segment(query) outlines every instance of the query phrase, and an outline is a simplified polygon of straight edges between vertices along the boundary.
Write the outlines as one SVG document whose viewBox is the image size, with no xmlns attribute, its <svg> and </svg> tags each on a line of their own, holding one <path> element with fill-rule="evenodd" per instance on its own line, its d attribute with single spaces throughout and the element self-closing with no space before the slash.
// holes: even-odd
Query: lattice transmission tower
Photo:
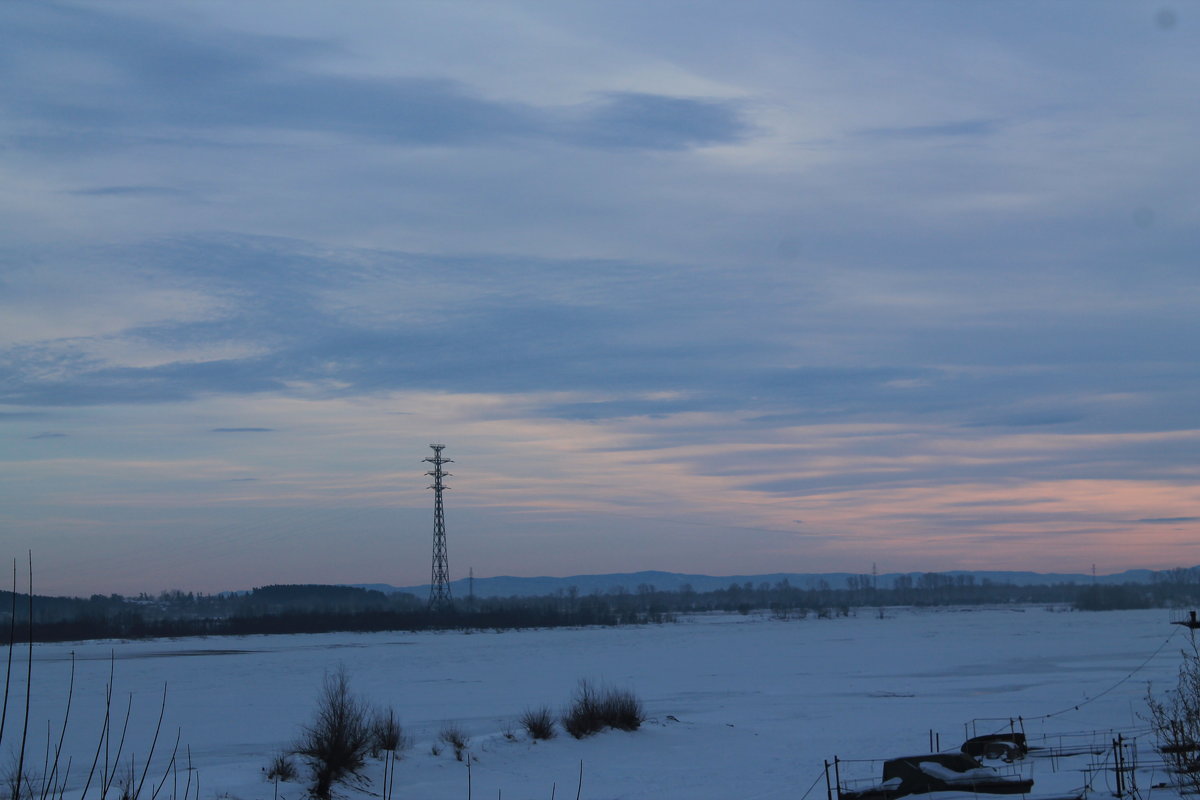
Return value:
<svg viewBox="0 0 1200 800">
<path fill-rule="evenodd" d="M 422 460 L 432 464 L 434 468 L 425 474 L 433 477 L 433 484 L 427 488 L 434 489 L 434 528 L 431 585 L 428 605 L 429 611 L 439 611 L 453 607 L 450 587 L 443 503 L 443 491 L 449 488 L 443 485 L 443 478 L 452 475 L 443 471 L 442 466 L 453 461 L 442 456 L 443 444 L 430 444 L 435 454 Z"/>
</svg>

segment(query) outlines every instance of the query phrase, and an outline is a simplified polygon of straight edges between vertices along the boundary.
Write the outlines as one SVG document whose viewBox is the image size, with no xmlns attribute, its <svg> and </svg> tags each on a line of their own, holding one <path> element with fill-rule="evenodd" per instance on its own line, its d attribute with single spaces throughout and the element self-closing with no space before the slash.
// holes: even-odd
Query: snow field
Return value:
<svg viewBox="0 0 1200 800">
<path fill-rule="evenodd" d="M 1186 633 L 1161 610 L 1094 613 L 1003 609 L 889 609 L 884 620 L 867 608 L 848 618 L 779 621 L 764 615 L 703 615 L 660 626 L 462 633 L 325 634 L 37 645 L 34 652 L 29 763 L 40 772 L 47 732 L 57 741 L 69 679 L 70 652 L 76 655 L 76 686 L 64 751 L 72 756 L 72 787 L 78 792 L 96 749 L 111 658 L 115 672 L 114 725 L 119 727 L 128 701 L 133 709 L 124 755 L 134 754 L 140 772 L 167 684 L 165 721 L 151 774 L 158 781 L 178 730 L 200 775 L 202 797 L 272 798 L 275 790 L 261 775 L 273 754 L 289 746 L 311 714 L 324 674 L 344 664 L 355 693 L 379 706 L 393 705 L 414 745 L 397 767 L 396 798 L 467 798 L 467 768 L 447 749 L 431 754 L 440 727 L 455 722 L 469 733 L 474 797 L 536 798 L 573 797 L 583 761 L 583 798 L 799 798 L 821 772 L 823 759 L 881 758 L 927 752 L 930 729 L 939 733 L 943 750 L 959 746 L 971 719 L 1024 716 L 1029 736 L 1106 728 L 1145 733 L 1141 714 L 1148 680 L 1161 689 L 1173 685 Z M 633 690 L 643 700 L 649 719 L 637 733 L 610 731 L 578 742 L 561 732 L 551 742 L 528 742 L 517 721 L 522 709 L 547 704 L 561 711 L 581 678 Z M 4 750 L 15 746 L 24 709 L 24 654 L 18 649 Z M 1075 779 L 1038 763 L 1035 792 Z M 281 784 L 280 797 L 301 798 L 303 784 Z M 372 761 L 366 772 L 377 788 L 383 767 Z M 991 721 L 977 727 L 984 734 L 1007 724 Z M 518 734 L 515 742 L 502 736 L 509 727 Z M 810 796 L 824 797 L 823 779 Z M 1050 720 L 1036 717 L 1068 709 Z"/>
</svg>

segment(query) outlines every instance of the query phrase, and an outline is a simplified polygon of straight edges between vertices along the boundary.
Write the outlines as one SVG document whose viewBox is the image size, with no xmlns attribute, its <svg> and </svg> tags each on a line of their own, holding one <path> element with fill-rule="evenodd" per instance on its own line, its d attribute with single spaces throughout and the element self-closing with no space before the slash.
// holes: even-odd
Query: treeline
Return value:
<svg viewBox="0 0 1200 800">
<path fill-rule="evenodd" d="M 661 614 L 648 614 L 628 604 L 617 603 L 602 595 L 578 599 L 567 608 L 555 598 L 509 598 L 458 602 L 453 609 L 431 615 L 423 601 L 409 593 L 391 593 L 341 586 L 311 585 L 264 586 L 247 593 L 207 595 L 174 591 L 128 598 L 118 595 L 77 598 L 33 596 L 33 618 L 30 624 L 28 596 L 0 591 L 0 630 L 7 629 L 14 642 L 59 641 L 354 631 L 457 629 L 512 629 L 569 626 L 634 624 L 664 621 Z"/>
<path fill-rule="evenodd" d="M 872 575 L 849 576 L 845 587 L 834 588 L 823 579 L 805 587 L 795 586 L 784 580 L 773 584 L 733 583 L 723 589 L 699 593 L 686 584 L 677 591 L 659 591 L 650 585 L 640 585 L 635 592 L 616 590 L 602 596 L 621 609 L 632 608 L 643 614 L 658 615 L 712 611 L 738 611 L 772 610 L 779 616 L 794 616 L 847 614 L 854 608 L 908 606 L 961 606 L 1035 604 L 1058 604 L 1081 610 L 1109 610 L 1200 605 L 1200 567 L 1157 572 L 1150 583 L 1017 585 L 976 579 L 968 574 L 918 573 L 896 576 L 889 586 L 879 586 Z M 569 590 L 555 595 L 568 610 L 576 595 Z"/>
<path fill-rule="evenodd" d="M 508 629 L 656 623 L 673 620 L 678 614 L 714 611 L 750 613 L 767 609 L 779 618 L 842 616 L 862 607 L 1033 604 L 1058 604 L 1085 611 L 1161 607 L 1193 607 L 1200 604 L 1200 571 L 1182 568 L 1156 574 L 1151 584 L 1094 584 L 1014 585 L 975 580 L 973 576 L 926 573 L 898 576 L 889 587 L 879 587 L 870 575 L 852 576 L 845 587 L 834 588 L 822 579 L 802 588 L 788 583 L 731 583 L 727 588 L 698 593 L 689 586 L 663 592 L 651 585 L 582 594 L 573 588 L 542 597 L 458 598 L 452 610 L 429 614 L 423 600 L 413 595 L 339 586 L 309 585 L 267 586 L 246 593 L 209 595 L 172 591 L 153 596 L 93 595 L 90 599 L 34 596 L 32 625 L 28 597 L 0 591 L 0 625 L 9 629 L 15 641 L 48 641 L 351 631 L 415 631 L 435 629 Z"/>
</svg>

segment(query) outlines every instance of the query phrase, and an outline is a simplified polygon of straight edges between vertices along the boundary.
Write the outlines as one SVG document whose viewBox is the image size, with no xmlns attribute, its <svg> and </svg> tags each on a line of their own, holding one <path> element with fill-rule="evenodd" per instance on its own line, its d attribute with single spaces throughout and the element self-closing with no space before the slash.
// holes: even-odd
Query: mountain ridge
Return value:
<svg viewBox="0 0 1200 800">
<path fill-rule="evenodd" d="M 840 572 L 824 573 L 777 573 L 719 576 L 650 570 L 629 573 L 585 574 L 562 577 L 546 576 L 529 577 L 501 576 L 474 579 L 474 594 L 479 597 L 535 596 L 569 591 L 573 585 L 580 595 L 622 590 L 633 592 L 646 585 L 661 591 L 677 591 L 687 585 L 696 591 L 704 592 L 727 588 L 732 582 L 741 585 L 749 582 L 755 585 L 765 582 L 772 585 L 784 580 L 801 589 L 817 588 L 823 580 L 833 589 L 847 589 L 851 578 L 873 578 L 869 574 Z M 1128 583 L 1150 583 L 1157 571 L 1145 569 L 1135 569 L 1107 575 L 1064 573 L 1041 573 L 1029 571 L 977 571 L 957 570 L 934 573 L 945 577 L 970 576 L 974 584 L 986 581 L 998 584 L 1025 585 L 1049 585 L 1067 583 L 1109 585 Z M 404 592 L 422 596 L 429 594 L 430 584 L 399 587 L 382 583 L 352 584 L 358 588 L 373 589 L 387 593 Z M 925 572 L 882 573 L 874 577 L 879 588 L 892 588 L 897 577 L 906 576 L 917 582 Z M 449 582 L 454 597 L 465 597 L 470 593 L 469 578 L 461 578 Z"/>
</svg>

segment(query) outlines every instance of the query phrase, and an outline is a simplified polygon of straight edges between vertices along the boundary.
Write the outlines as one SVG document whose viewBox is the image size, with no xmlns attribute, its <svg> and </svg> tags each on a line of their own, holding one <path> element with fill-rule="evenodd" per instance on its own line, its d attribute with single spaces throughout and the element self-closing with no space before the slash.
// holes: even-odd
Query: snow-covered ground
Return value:
<svg viewBox="0 0 1200 800">
<path fill-rule="evenodd" d="M 944 749 L 956 749 L 967 733 L 1008 729 L 1008 718 L 1022 717 L 1029 737 L 1104 730 L 1094 740 L 1108 746 L 1112 729 L 1151 745 L 1143 715 L 1148 680 L 1161 690 L 1173 685 L 1187 633 L 1162 610 L 1080 614 L 1032 606 L 1024 609 L 889 609 L 883 619 L 867 608 L 848 618 L 779 621 L 764 615 L 704 615 L 660 626 L 510 632 L 337 634 L 36 645 L 26 771 L 41 772 L 47 738 L 58 740 L 74 651 L 75 689 L 64 752 L 71 756 L 71 783 L 77 792 L 93 758 L 104 713 L 104 689 L 113 657 L 117 727 L 129 702 L 133 710 L 123 758 L 133 755 L 139 777 L 166 685 L 166 716 L 148 784 L 159 779 L 178 732 L 201 781 L 201 797 L 272 798 L 276 789 L 261 773 L 274 754 L 288 747 L 310 716 L 325 673 L 344 665 L 354 691 L 375 704 L 394 706 L 414 744 L 397 767 L 396 798 L 467 798 L 467 769 L 448 748 L 432 754 L 437 732 L 450 721 L 470 734 L 472 795 L 481 798 L 574 798 L 583 764 L 583 798 L 800 798 L 817 781 L 810 798 L 824 797 L 823 761 L 839 756 L 844 777 L 878 778 L 879 765 L 852 761 L 928 752 L 932 730 Z M 607 732 L 578 742 L 561 733 L 549 742 L 532 743 L 521 734 L 515 720 L 527 706 L 564 706 L 581 678 L 636 691 L 650 718 L 639 732 Z M 1030 759 L 1035 795 L 1083 784 L 1093 757 Z M 18 649 L 3 749 L 15 748 L 24 717 L 24 663 Z M 280 784 L 280 797 L 301 798 L 303 785 Z M 1091 785 L 1104 794 L 1112 777 L 1096 771 Z M 373 761 L 367 771 L 377 793 L 382 767 Z M 1144 769 L 1139 783 L 1161 779 Z M 2 754 L 5 772 L 16 759 Z"/>
</svg>

